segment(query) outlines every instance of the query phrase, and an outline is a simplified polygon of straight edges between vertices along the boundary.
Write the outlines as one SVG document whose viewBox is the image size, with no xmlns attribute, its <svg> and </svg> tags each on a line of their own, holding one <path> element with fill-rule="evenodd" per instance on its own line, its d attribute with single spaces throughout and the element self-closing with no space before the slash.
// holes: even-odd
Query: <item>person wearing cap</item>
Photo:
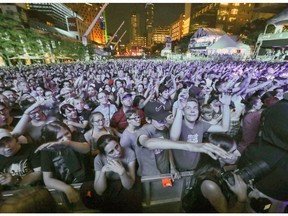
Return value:
<svg viewBox="0 0 288 216">
<path fill-rule="evenodd" d="M 27 185 L 32 185 L 36 183 L 41 180 L 41 166 L 40 155 L 34 152 L 35 148 L 32 144 L 24 144 L 22 145 L 17 142 L 16 138 L 14 138 L 9 130 L 5 129 L 0 129 L 0 185 L 4 186 L 4 190 L 9 190 L 14 189 L 20 186 Z"/>
<path fill-rule="evenodd" d="M 133 108 L 132 105 L 132 94 L 128 92 L 124 92 L 122 95 L 121 100 L 122 106 L 118 111 L 114 113 L 110 122 L 110 126 L 116 129 L 119 133 L 123 133 L 123 131 L 127 128 L 128 124 L 125 114 L 129 109 Z M 144 112 L 143 111 L 136 108 L 134 109 L 137 109 L 141 118 L 141 125 L 145 124 L 146 121 L 145 120 Z"/>
<path fill-rule="evenodd" d="M 227 132 L 229 128 L 230 116 L 230 111 L 229 107 L 231 100 L 231 95 L 227 94 L 223 94 L 220 100 L 222 104 L 223 109 L 223 113 L 222 124 L 213 125 L 207 122 L 199 121 L 200 110 L 199 103 L 197 99 L 184 97 L 179 97 L 178 102 L 178 106 L 174 120 L 172 125 L 170 129 L 170 138 L 175 141 L 177 140 L 189 142 L 195 144 L 203 142 L 203 136 L 205 132 Z M 179 150 L 173 150 L 173 152 L 176 168 L 180 171 L 184 171 L 191 170 L 195 169 L 199 161 L 200 157 L 200 153 L 196 152 L 190 152 Z"/>
<path fill-rule="evenodd" d="M 145 143 L 146 139 L 151 138 L 158 138 L 169 139 L 169 131 L 166 125 L 167 122 L 166 117 L 171 113 L 164 110 L 164 106 L 155 101 L 153 102 L 149 102 L 144 108 L 144 112 L 146 119 L 147 123 L 143 127 L 138 130 L 137 135 L 137 143 L 135 147 L 136 156 L 139 164 L 138 175 L 142 176 L 149 175 L 156 175 L 166 173 L 170 173 L 169 151 L 167 150 L 158 149 L 152 150 L 146 147 L 145 148 Z"/>
<path fill-rule="evenodd" d="M 148 105 L 144 109 L 145 114 L 148 123 L 143 126 L 137 133 L 138 133 L 137 143 L 135 147 L 135 151 L 138 163 L 139 164 L 138 175 L 142 176 L 157 175 L 171 173 L 173 178 L 179 177 L 178 172 L 175 166 L 172 153 L 169 149 L 176 149 L 189 151 L 194 152 L 202 152 L 208 154 L 216 160 L 215 154 L 223 156 L 224 158 L 228 156 L 226 152 L 215 146 L 211 144 L 205 144 L 199 143 L 198 145 L 192 144 L 188 142 L 178 141 L 174 141 L 170 140 L 169 131 L 166 125 L 167 120 L 172 114 L 164 110 L 164 109 L 161 105 L 159 108 L 157 103 Z"/>
</svg>

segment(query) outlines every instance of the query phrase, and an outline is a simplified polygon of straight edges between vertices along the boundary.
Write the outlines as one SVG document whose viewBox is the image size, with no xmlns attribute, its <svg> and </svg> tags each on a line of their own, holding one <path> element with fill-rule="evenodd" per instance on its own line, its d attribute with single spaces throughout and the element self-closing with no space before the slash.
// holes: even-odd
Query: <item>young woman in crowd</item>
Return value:
<svg viewBox="0 0 288 216">
<path fill-rule="evenodd" d="M 84 133 L 85 133 L 87 127 L 87 123 L 85 124 L 84 125 L 85 122 L 81 120 L 80 119 L 75 107 L 70 104 L 66 103 L 61 104 L 63 105 L 59 105 L 59 111 L 63 118 L 63 121 L 70 129 L 71 130 L 73 139 L 77 140 L 78 141 L 85 141 L 84 137 Z"/>
<path fill-rule="evenodd" d="M 107 134 L 100 137 L 97 141 L 96 145 L 99 152 L 94 161 L 95 177 L 92 189 L 91 181 L 86 183 L 82 186 L 82 198 L 87 207 L 91 208 L 100 209 L 101 212 L 127 213 L 136 212 L 142 212 L 142 201 L 140 183 L 136 178 L 136 157 L 134 152 L 129 148 L 122 148 L 119 143 L 118 138 L 109 134 Z M 89 190 L 92 195 L 89 197 L 85 196 Z"/>
<path fill-rule="evenodd" d="M 93 157 L 93 158 L 97 155 L 98 151 L 97 152 L 96 146 L 93 145 L 93 143 L 97 143 L 97 140 L 103 135 L 107 134 L 116 135 L 116 134 L 113 128 L 105 126 L 105 119 L 104 115 L 100 112 L 95 112 L 91 114 L 89 118 L 89 125 L 91 129 L 87 131 L 84 135 L 85 139 L 91 146 L 91 153 Z"/>
<path fill-rule="evenodd" d="M 259 132 L 261 119 L 262 107 L 263 103 L 262 103 L 260 98 L 256 95 L 251 95 L 246 101 L 246 108 L 245 113 L 243 118 L 242 129 L 242 137 L 239 143 L 238 144 L 238 150 L 242 153 L 248 146 L 249 145 L 255 141 Z"/>
<path fill-rule="evenodd" d="M 75 190 L 71 184 L 76 183 L 83 182 L 94 176 L 89 169 L 89 159 L 90 145 L 86 142 L 79 142 L 71 140 L 72 136 L 70 129 L 63 123 L 59 121 L 54 121 L 47 124 L 43 127 L 41 131 L 42 145 L 38 147 L 37 151 L 41 151 L 41 170 L 43 174 L 43 179 L 46 186 L 64 192 L 68 199 L 69 203 L 76 203 L 79 199 L 79 193 Z"/>
</svg>

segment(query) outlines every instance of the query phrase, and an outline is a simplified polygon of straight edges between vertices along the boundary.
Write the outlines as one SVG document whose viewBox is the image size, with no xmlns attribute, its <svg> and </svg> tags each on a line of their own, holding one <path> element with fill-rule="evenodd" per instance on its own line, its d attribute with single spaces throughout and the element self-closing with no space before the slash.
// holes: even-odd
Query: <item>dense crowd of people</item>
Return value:
<svg viewBox="0 0 288 216">
<path fill-rule="evenodd" d="M 170 173 L 172 179 L 181 178 L 181 172 L 194 170 L 199 172 L 196 177 L 201 176 L 201 199 L 207 202 L 202 209 L 196 208 L 194 212 L 245 212 L 245 205 L 248 201 L 247 182 L 234 173 L 236 185 L 219 186 L 219 170 L 228 165 L 237 165 L 240 158 L 241 165 L 245 166 L 253 160 L 253 151 L 258 147 L 264 146 L 270 154 L 263 151 L 257 158 L 265 161 L 272 167 L 277 167 L 276 177 L 271 174 L 270 179 L 275 179 L 273 183 L 277 185 L 277 177 L 281 176 L 281 183 L 276 192 L 266 189 L 267 184 L 262 182 L 259 186 L 259 193 L 277 200 L 288 200 L 287 195 L 281 187 L 288 183 L 288 178 L 280 174 L 287 172 L 288 143 L 287 130 L 282 121 L 287 119 L 288 113 L 283 111 L 287 107 L 288 93 L 288 64 L 283 62 L 231 61 L 180 61 L 111 59 L 85 63 L 80 62 L 42 65 L 19 66 L 11 68 L 0 68 L 0 185 L 2 191 L 29 187 L 45 186 L 63 192 L 71 204 L 82 200 L 88 208 L 99 209 L 103 212 L 141 212 L 141 176 L 156 175 Z M 80 194 L 70 184 L 83 182 Z M 202 177 L 205 172 L 216 175 L 212 178 Z M 273 121 L 277 126 L 273 127 L 266 120 L 272 122 L 274 115 L 278 122 Z"/>
</svg>

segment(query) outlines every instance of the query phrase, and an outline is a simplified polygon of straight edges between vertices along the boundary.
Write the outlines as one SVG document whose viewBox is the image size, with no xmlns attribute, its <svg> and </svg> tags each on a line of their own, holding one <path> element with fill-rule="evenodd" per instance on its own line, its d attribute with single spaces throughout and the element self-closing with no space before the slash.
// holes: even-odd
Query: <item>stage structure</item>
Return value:
<svg viewBox="0 0 288 216">
<path fill-rule="evenodd" d="M 280 60 L 287 60 L 288 55 L 286 55 L 288 48 L 288 8 L 287 8 L 279 14 L 275 16 L 269 20 L 267 22 L 264 32 L 259 35 L 255 46 L 254 53 L 254 57 L 257 59 L 269 59 L 269 55 L 272 58 L 277 58 Z"/>
</svg>

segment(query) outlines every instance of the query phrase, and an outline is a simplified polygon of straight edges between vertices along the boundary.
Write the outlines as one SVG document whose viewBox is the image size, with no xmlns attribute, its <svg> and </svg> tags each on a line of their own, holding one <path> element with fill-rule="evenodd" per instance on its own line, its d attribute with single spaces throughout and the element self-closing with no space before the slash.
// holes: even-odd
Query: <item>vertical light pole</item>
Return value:
<svg viewBox="0 0 288 216">
<path fill-rule="evenodd" d="M 87 44 L 87 37 L 98 20 L 106 7 L 107 7 L 109 3 L 105 3 L 104 5 L 99 12 L 88 28 L 82 37 L 82 42 L 85 47 Z"/>
</svg>

